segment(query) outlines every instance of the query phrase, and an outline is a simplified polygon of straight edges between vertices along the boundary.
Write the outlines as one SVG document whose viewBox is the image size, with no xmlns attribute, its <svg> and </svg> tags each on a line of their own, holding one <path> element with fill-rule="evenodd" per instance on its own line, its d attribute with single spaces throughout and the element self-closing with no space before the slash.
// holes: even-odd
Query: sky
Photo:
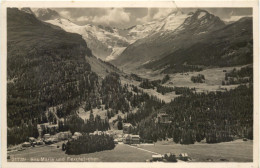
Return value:
<svg viewBox="0 0 260 168">
<path fill-rule="evenodd" d="M 107 25 L 113 27 L 123 28 L 127 28 L 135 25 L 140 24 L 162 18 L 166 17 L 170 13 L 177 10 L 181 10 L 185 13 L 193 12 L 197 10 L 197 8 L 139 8 L 54 8 L 60 15 L 64 17 L 69 19 L 75 23 L 81 25 L 89 24 L 89 23 L 97 25 Z M 213 14 L 219 17 L 225 21 L 233 21 L 237 20 L 242 17 L 247 16 L 252 16 L 252 8 L 199 8 L 204 9 Z"/>
</svg>

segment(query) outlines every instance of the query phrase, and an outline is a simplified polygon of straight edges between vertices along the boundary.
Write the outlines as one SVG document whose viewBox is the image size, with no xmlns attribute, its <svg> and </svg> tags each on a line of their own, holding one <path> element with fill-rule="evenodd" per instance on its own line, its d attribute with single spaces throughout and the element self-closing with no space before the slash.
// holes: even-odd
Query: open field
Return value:
<svg viewBox="0 0 260 168">
<path fill-rule="evenodd" d="M 205 69 L 199 72 L 191 72 L 181 73 L 169 74 L 170 78 L 170 80 L 166 82 L 163 86 L 174 87 L 182 87 L 195 88 L 196 92 L 225 91 L 226 88 L 228 90 L 236 88 L 239 85 L 222 85 L 222 82 L 225 78 L 225 72 L 229 72 L 235 68 L 237 69 L 241 69 L 242 67 L 249 66 L 247 65 L 243 66 L 227 67 L 214 68 L 211 68 Z M 173 92 L 167 93 L 163 95 L 162 94 L 157 92 L 156 89 L 144 89 L 139 87 L 137 87 L 150 95 L 153 95 L 163 100 L 167 103 L 171 102 L 171 100 L 179 96 L 181 95 L 177 95 Z M 140 69 L 138 75 L 141 77 L 146 78 L 150 80 L 157 80 L 162 79 L 165 75 L 166 74 L 161 74 L 157 71 L 147 70 Z M 192 76 L 196 76 L 199 74 L 203 74 L 205 77 L 205 83 L 194 83 L 190 80 Z M 127 84 L 125 83 L 136 85 L 134 86 L 139 86 L 140 82 L 135 81 L 133 80 L 121 79 L 123 84 Z"/>
<path fill-rule="evenodd" d="M 13 152 L 9 154 L 11 158 L 10 161 L 19 161 L 18 159 L 24 159 L 20 161 L 32 161 L 33 158 L 35 162 L 36 161 L 84 161 L 107 162 L 141 162 L 151 158 L 152 154 L 148 152 L 136 149 L 124 144 L 120 144 L 116 146 L 114 150 L 110 150 L 92 153 L 87 154 L 75 155 L 70 155 L 64 154 L 66 153 L 60 149 L 62 148 L 57 148 L 54 146 L 46 146 L 35 148 L 30 148 L 23 151 L 21 151 Z M 41 158 L 45 159 L 47 160 L 41 160 Z M 57 143 L 60 145 L 61 147 L 61 143 Z"/>
<path fill-rule="evenodd" d="M 220 162 L 221 160 L 225 161 L 234 162 L 252 162 L 253 160 L 253 141 L 249 141 L 235 140 L 237 141 L 230 142 L 216 143 L 218 144 L 197 143 L 192 145 L 188 145 L 174 144 L 173 142 L 169 143 L 159 142 L 154 145 L 156 146 L 146 146 L 140 145 L 140 148 L 146 149 L 155 152 L 163 154 L 169 152 L 171 152 L 177 154 L 182 153 L 186 153 L 192 158 L 192 162 L 209 162 L 207 161 Z"/>
<path fill-rule="evenodd" d="M 61 146 L 62 142 L 58 143 L 54 145 L 44 146 L 25 149 L 24 151 L 17 151 L 9 152 L 10 160 L 8 161 L 52 161 L 57 162 L 66 161 L 107 162 L 143 162 L 148 159 L 151 159 L 153 154 L 159 153 L 160 154 L 164 154 L 168 152 L 171 152 L 177 155 L 180 153 L 186 153 L 192 158 L 191 162 L 207 162 L 211 161 L 216 162 L 226 161 L 233 162 L 252 162 L 253 154 L 253 141 L 249 141 L 235 140 L 237 141 L 214 144 L 198 143 L 191 145 L 185 145 L 175 144 L 172 142 L 168 142 L 166 141 L 148 145 L 143 144 L 136 147 L 123 144 L 118 144 L 114 150 L 110 150 L 86 154 L 76 155 L 67 155 L 61 148 L 57 148 L 56 145 Z"/>
</svg>

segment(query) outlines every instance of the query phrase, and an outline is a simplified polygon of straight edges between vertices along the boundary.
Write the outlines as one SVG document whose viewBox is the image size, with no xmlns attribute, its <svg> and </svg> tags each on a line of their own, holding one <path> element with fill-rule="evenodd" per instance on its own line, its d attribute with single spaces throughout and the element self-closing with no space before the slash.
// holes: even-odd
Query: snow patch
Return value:
<svg viewBox="0 0 260 168">
<path fill-rule="evenodd" d="M 202 31 L 204 32 L 199 32 L 197 35 L 203 34 L 208 32 L 206 31 Z"/>
<path fill-rule="evenodd" d="M 114 60 L 116 58 L 127 48 L 125 47 L 114 47 L 112 53 L 108 56 L 107 56 L 105 60 L 108 61 Z"/>
<path fill-rule="evenodd" d="M 206 12 L 200 12 L 199 16 L 198 14 L 198 19 L 199 19 L 206 15 Z"/>
</svg>

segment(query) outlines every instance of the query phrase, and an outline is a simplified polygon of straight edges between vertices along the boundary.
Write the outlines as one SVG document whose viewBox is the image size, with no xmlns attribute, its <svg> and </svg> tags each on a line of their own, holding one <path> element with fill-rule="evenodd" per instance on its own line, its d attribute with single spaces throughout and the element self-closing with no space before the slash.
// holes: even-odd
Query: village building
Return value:
<svg viewBox="0 0 260 168">
<path fill-rule="evenodd" d="M 159 113 L 157 116 L 156 120 L 154 121 L 157 123 L 163 124 L 167 124 L 171 123 L 171 121 L 169 115 L 165 113 Z"/>
<path fill-rule="evenodd" d="M 76 140 L 83 135 L 79 132 L 75 132 L 73 136 L 72 135 L 72 139 Z"/>
<path fill-rule="evenodd" d="M 188 161 L 189 157 L 187 153 L 180 153 L 179 155 L 179 159 L 184 161 Z"/>
<path fill-rule="evenodd" d="M 57 134 L 56 135 L 59 141 L 63 140 L 67 140 L 72 137 L 72 133 L 69 131 L 65 131 L 67 132 L 60 132 Z"/>
<path fill-rule="evenodd" d="M 52 135 L 56 134 L 58 131 L 58 124 L 42 123 L 44 124 L 37 124 L 37 129 L 40 137 L 42 138 L 43 132 L 48 133 Z"/>
<path fill-rule="evenodd" d="M 163 155 L 159 154 L 157 155 L 152 155 L 152 160 L 155 161 L 162 161 L 163 159 Z"/>
<path fill-rule="evenodd" d="M 44 134 L 43 139 L 49 139 L 51 137 L 50 134 Z"/>
<path fill-rule="evenodd" d="M 126 144 L 139 144 L 140 142 L 140 136 L 139 135 L 125 134 L 123 137 L 123 143 Z"/>
<path fill-rule="evenodd" d="M 134 127 L 133 128 L 132 124 L 128 123 L 123 123 L 123 133 L 126 134 L 130 134 L 132 131 Z"/>
<path fill-rule="evenodd" d="M 93 135 L 100 135 L 105 134 L 101 131 L 97 131 L 99 130 L 95 131 L 94 131 Z"/>
<path fill-rule="evenodd" d="M 140 142 L 140 136 L 138 135 L 131 135 L 131 144 L 139 144 Z"/>
<path fill-rule="evenodd" d="M 130 134 L 124 134 L 123 139 L 123 143 L 126 144 L 131 144 L 131 138 Z"/>
</svg>

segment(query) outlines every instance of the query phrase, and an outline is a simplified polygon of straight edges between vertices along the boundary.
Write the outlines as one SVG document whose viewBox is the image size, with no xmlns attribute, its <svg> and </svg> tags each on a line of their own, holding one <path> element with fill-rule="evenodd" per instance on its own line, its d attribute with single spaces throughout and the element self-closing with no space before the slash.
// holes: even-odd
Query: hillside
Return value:
<svg viewBox="0 0 260 168">
<path fill-rule="evenodd" d="M 163 58 L 149 63 L 143 66 L 146 68 L 157 70 L 162 68 L 164 73 L 173 73 L 185 71 L 190 69 L 189 65 L 217 66 L 232 66 L 249 64 L 253 62 L 253 48 L 252 18 L 243 18 L 218 30 L 212 32 L 198 42 L 188 47 L 184 46 L 180 49 L 170 54 Z"/>
<path fill-rule="evenodd" d="M 80 35 L 76 34 L 68 33 L 62 30 L 54 29 L 50 26 L 40 21 L 33 15 L 19 10 L 15 8 L 7 8 L 7 34 L 8 38 L 7 45 L 7 73 L 8 78 L 7 91 L 8 127 L 18 126 L 24 123 L 44 122 L 46 108 L 60 104 L 65 104 L 69 101 L 72 109 L 89 93 L 94 91 L 98 80 L 97 75 L 91 71 L 91 67 L 85 60 L 85 56 L 92 56 L 91 49 L 90 51 L 85 42 Z"/>
</svg>

